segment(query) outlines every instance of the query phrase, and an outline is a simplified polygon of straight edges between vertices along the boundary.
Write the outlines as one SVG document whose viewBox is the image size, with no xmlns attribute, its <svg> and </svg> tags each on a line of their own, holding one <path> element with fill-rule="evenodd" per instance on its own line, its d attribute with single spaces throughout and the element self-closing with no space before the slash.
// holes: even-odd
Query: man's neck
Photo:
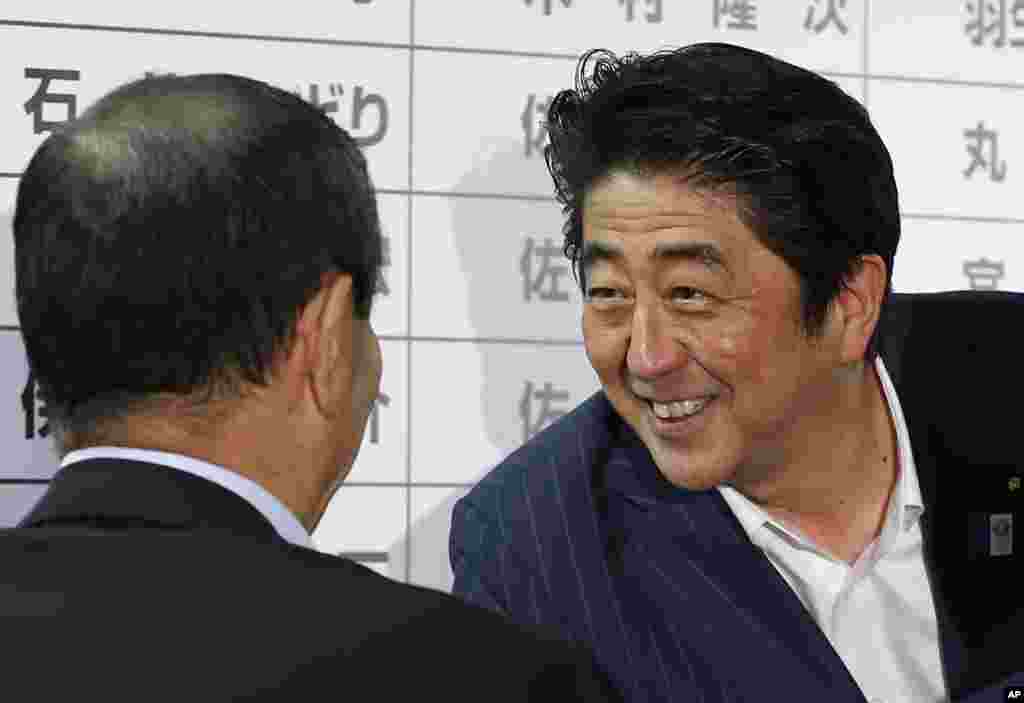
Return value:
<svg viewBox="0 0 1024 703">
<path fill-rule="evenodd" d="M 808 428 L 806 434 L 816 440 L 800 461 L 788 462 L 786 470 L 742 492 L 773 517 L 796 528 L 837 559 L 852 563 L 879 534 L 898 475 L 898 448 L 894 425 L 884 392 L 873 364 L 866 364 L 863 382 L 846 402 L 836 405 L 849 410 L 841 416 L 822 417 L 823 422 L 816 428 Z"/>
<path fill-rule="evenodd" d="M 329 498 L 333 494 L 338 468 L 327 464 L 306 445 L 285 446 L 282 442 L 260 444 L 262 438 L 281 435 L 251 423 L 238 421 L 234 427 L 226 426 L 220 432 L 199 434 L 170 421 L 150 420 L 146 422 L 127 422 L 107 431 L 98 444 L 169 452 L 198 459 L 230 470 L 256 483 L 275 497 L 292 512 L 310 533 L 314 529 Z"/>
</svg>

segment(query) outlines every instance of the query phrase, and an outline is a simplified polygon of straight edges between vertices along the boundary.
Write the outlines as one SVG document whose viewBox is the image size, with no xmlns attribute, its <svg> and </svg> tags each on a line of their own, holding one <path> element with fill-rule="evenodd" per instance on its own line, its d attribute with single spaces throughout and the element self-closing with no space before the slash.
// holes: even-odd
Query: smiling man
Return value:
<svg viewBox="0 0 1024 703">
<path fill-rule="evenodd" d="M 604 388 L 514 453 L 455 506 L 451 548 L 456 594 L 527 623 L 551 624 L 591 647 L 629 701 L 733 700 L 944 701 L 992 684 L 1017 671 L 1024 623 L 1016 593 L 1024 564 L 1005 533 L 1024 518 L 1022 492 L 1010 489 L 1022 473 L 1010 417 L 995 406 L 979 402 L 978 389 L 1000 387 L 1013 398 L 1024 390 L 1016 362 L 997 332 L 1024 313 L 1022 296 L 1005 292 L 892 295 L 890 279 L 901 226 L 891 159 L 862 106 L 821 76 L 754 51 L 723 44 L 703 44 L 647 56 L 592 52 L 581 61 L 577 88 L 559 93 L 550 106 L 548 161 L 565 214 L 565 249 L 584 292 L 583 333 L 588 356 Z"/>
</svg>

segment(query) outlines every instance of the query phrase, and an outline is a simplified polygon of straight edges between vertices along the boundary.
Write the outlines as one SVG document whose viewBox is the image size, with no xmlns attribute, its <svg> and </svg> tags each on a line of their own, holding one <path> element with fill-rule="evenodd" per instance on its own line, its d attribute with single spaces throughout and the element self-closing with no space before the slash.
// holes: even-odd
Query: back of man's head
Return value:
<svg viewBox="0 0 1024 703">
<path fill-rule="evenodd" d="M 245 384 L 266 385 L 273 360 L 290 343 L 298 313 L 320 288 L 323 274 L 334 271 L 351 275 L 356 317 L 367 318 L 382 259 L 378 214 L 365 160 L 352 139 L 317 108 L 288 93 L 254 80 L 223 74 L 151 76 L 125 85 L 102 98 L 78 119 L 48 137 L 33 156 L 20 182 L 14 225 L 17 306 L 28 359 L 57 436 L 76 437 L 75 446 L 85 443 L 103 424 L 143 410 L 157 394 L 229 398 L 240 395 Z"/>
</svg>

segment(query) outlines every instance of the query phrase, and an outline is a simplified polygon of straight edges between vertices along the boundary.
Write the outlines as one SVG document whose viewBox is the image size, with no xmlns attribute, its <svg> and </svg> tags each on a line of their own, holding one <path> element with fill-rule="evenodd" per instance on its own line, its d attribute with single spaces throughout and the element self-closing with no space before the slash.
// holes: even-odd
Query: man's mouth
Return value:
<svg viewBox="0 0 1024 703">
<path fill-rule="evenodd" d="M 645 399 L 653 414 L 660 420 L 666 422 L 679 422 L 695 416 L 702 412 L 717 396 L 705 396 L 699 398 L 683 399 L 671 401 L 659 402 L 649 399 Z"/>
</svg>

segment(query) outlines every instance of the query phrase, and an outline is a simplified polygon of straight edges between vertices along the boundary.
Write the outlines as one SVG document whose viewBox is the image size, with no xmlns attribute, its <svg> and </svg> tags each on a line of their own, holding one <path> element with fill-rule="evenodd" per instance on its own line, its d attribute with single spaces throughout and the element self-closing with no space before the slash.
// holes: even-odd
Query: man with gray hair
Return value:
<svg viewBox="0 0 1024 703">
<path fill-rule="evenodd" d="M 352 138 L 319 109 L 282 90 L 236 75 L 153 76 L 116 89 L 39 146 L 20 181 L 14 225 L 17 305 L 28 359 L 55 434 L 62 463 L 47 492 L 18 528 L 2 532 L 0 607 L 5 692 L 37 700 L 157 701 L 300 700 L 357 695 L 383 700 L 606 700 L 604 684 L 584 650 L 433 590 L 394 582 L 354 562 L 315 551 L 309 538 L 354 462 L 382 377 L 381 351 L 369 319 L 382 259 L 382 236 L 366 162 Z"/>
</svg>

